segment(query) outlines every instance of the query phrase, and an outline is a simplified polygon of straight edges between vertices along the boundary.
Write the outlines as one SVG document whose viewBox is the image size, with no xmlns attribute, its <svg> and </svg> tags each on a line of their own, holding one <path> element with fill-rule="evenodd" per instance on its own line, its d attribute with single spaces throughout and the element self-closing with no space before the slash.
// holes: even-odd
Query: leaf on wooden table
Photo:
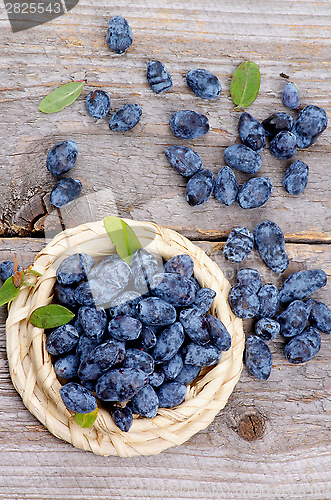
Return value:
<svg viewBox="0 0 331 500">
<path fill-rule="evenodd" d="M 129 264 L 131 263 L 132 257 L 135 252 L 142 247 L 136 235 L 131 227 L 121 219 L 117 217 L 113 216 L 106 216 L 103 221 L 106 231 L 113 244 L 115 245 L 116 249 L 118 255 Z"/>
<path fill-rule="evenodd" d="M 96 419 L 98 414 L 98 406 L 94 411 L 86 414 L 76 413 L 75 414 L 75 419 L 77 423 L 78 424 L 82 427 L 84 428 L 88 428 L 92 426 Z"/>
<path fill-rule="evenodd" d="M 233 76 L 231 82 L 231 96 L 234 103 L 236 104 L 237 108 L 246 107 L 253 103 L 257 96 L 259 91 L 261 78 L 259 69 L 256 63 L 247 60 L 240 64 Z"/>
<path fill-rule="evenodd" d="M 30 317 L 30 322 L 35 326 L 41 328 L 54 328 L 68 323 L 75 316 L 70 310 L 63 306 L 56 304 L 50 304 L 48 305 L 42 306 L 34 310 Z"/>
<path fill-rule="evenodd" d="M 71 82 L 63 85 L 59 87 L 49 94 L 40 102 L 39 109 L 41 111 L 44 113 L 53 113 L 61 111 L 62 109 L 71 104 L 78 98 L 82 91 L 85 81 L 80 82 Z"/>
<path fill-rule="evenodd" d="M 15 298 L 16 298 L 19 293 L 20 289 L 20 287 L 16 287 L 13 280 L 13 276 L 10 276 L 3 284 L 0 290 L 0 306 L 1 306 L 9 302 Z"/>
</svg>

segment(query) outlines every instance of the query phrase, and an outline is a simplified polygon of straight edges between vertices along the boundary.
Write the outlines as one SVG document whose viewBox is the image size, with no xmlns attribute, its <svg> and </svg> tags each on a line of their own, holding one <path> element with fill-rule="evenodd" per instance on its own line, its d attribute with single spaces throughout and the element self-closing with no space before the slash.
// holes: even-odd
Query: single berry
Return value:
<svg viewBox="0 0 331 500">
<path fill-rule="evenodd" d="M 186 75 L 186 81 L 188 85 L 191 89 L 197 96 L 201 98 L 210 100 L 215 99 L 220 95 L 221 91 L 221 85 L 218 79 L 214 74 L 207 70 L 203 69 L 193 69 L 188 71 Z"/>
<path fill-rule="evenodd" d="M 78 151 L 78 147 L 76 141 L 72 140 L 64 141 L 59 143 L 52 147 L 47 156 L 46 165 L 48 170 L 55 176 L 59 176 L 64 174 L 72 169 L 77 159 Z"/>
<path fill-rule="evenodd" d="M 114 113 L 110 119 L 109 124 L 110 129 L 114 131 L 121 132 L 125 132 L 130 130 L 137 125 L 141 118 L 142 114 L 142 108 L 137 104 L 126 104 L 121 108 Z"/>
<path fill-rule="evenodd" d="M 94 90 L 87 95 L 86 102 L 86 108 L 88 112 L 93 118 L 100 119 L 105 117 L 108 113 L 110 109 L 111 105 L 111 101 L 110 97 L 108 93 L 102 90 Z"/>
<path fill-rule="evenodd" d="M 156 93 L 160 93 L 169 90 L 172 86 L 172 79 L 170 74 L 165 66 L 162 62 L 158 61 L 149 61 L 147 67 L 147 79 L 150 85 L 152 90 Z"/>
<path fill-rule="evenodd" d="M 170 117 L 169 124 L 172 131 L 174 135 L 180 138 L 187 139 L 194 139 L 204 135 L 208 132 L 209 128 L 209 124 L 208 119 L 205 115 L 189 110 L 183 110 L 175 113 Z"/>
<path fill-rule="evenodd" d="M 107 32 L 106 41 L 107 45 L 115 52 L 119 54 L 124 53 L 133 42 L 133 37 L 131 29 L 127 21 L 123 16 L 117 15 L 110 19 L 108 28 Z"/>
<path fill-rule="evenodd" d="M 77 199 L 82 189 L 82 183 L 79 179 L 65 178 L 57 182 L 53 188 L 50 195 L 50 202 L 54 207 L 60 208 Z"/>
<path fill-rule="evenodd" d="M 227 147 L 224 152 L 224 159 L 226 163 L 229 167 L 234 168 L 245 173 L 254 174 L 261 168 L 262 164 L 262 159 L 259 153 L 246 146 L 242 144 L 238 144 Z"/>
<path fill-rule="evenodd" d="M 300 104 L 300 94 L 298 89 L 296 85 L 291 82 L 288 82 L 285 86 L 282 93 L 282 100 L 285 106 L 291 109 L 298 109 L 298 108 Z"/>
<path fill-rule="evenodd" d="M 307 185 L 308 181 L 308 177 L 309 169 L 306 163 L 300 160 L 298 160 L 289 166 L 285 173 L 282 181 L 284 188 L 289 194 L 297 196 L 303 192 Z"/>
</svg>

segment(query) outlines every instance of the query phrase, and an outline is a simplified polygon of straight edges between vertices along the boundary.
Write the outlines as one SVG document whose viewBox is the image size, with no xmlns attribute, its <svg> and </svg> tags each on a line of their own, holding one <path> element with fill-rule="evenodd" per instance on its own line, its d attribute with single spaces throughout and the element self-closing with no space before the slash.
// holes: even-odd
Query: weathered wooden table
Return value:
<svg viewBox="0 0 331 500">
<path fill-rule="evenodd" d="M 171 114 L 180 109 L 194 109 L 208 116 L 211 129 L 204 137 L 186 143 L 200 154 L 204 165 L 216 174 L 224 164 L 223 153 L 225 147 L 238 142 L 237 125 L 239 116 L 230 98 L 230 77 L 241 62 L 248 59 L 259 64 L 262 78 L 259 96 L 247 110 L 261 121 L 275 111 L 287 111 L 280 100 L 285 81 L 278 75 L 285 72 L 300 88 L 303 106 L 310 104 L 322 106 L 330 116 L 330 77 L 331 5 L 329 1 L 283 0 L 193 1 L 123 0 L 88 2 L 82 0 L 72 11 L 48 24 L 17 33 L 11 32 L 4 7 L 0 6 L 1 52 L 0 111 L 1 115 L 0 260 L 11 258 L 16 254 L 23 265 L 29 265 L 45 243 L 43 230 L 48 219 L 49 203 L 46 199 L 55 182 L 45 165 L 47 151 L 60 140 L 75 139 L 79 148 L 78 160 L 72 173 L 83 182 L 82 199 L 61 214 L 66 227 L 102 218 L 107 213 L 154 222 L 177 230 L 203 248 L 219 265 L 232 284 L 240 267 L 253 267 L 259 270 L 264 282 L 281 284 L 291 272 L 320 267 L 330 276 L 327 285 L 313 296 L 331 306 L 331 228 L 330 133 L 328 128 L 309 150 L 297 151 L 295 158 L 306 162 L 310 169 L 309 184 L 300 197 L 289 196 L 282 187 L 282 177 L 290 161 L 279 161 L 270 155 L 268 148 L 262 151 L 263 165 L 258 175 L 267 175 L 275 187 L 269 202 L 259 209 L 243 210 L 235 203 L 229 207 L 221 206 L 214 197 L 194 209 L 185 202 L 185 181 L 167 163 L 164 152 L 169 145 L 185 143 L 172 135 L 168 125 Z M 156 456 L 133 458 L 102 457 L 78 450 L 52 436 L 26 409 L 11 383 L 6 357 L 4 327 L 6 312 L 4 306 L 1 310 L 0 357 L 0 499 L 56 500 L 200 498 L 205 499 L 282 499 L 329 500 L 331 496 L 331 367 L 331 346 L 329 337 L 323 334 L 321 350 L 310 363 L 294 366 L 285 361 L 281 338 L 270 343 L 273 356 L 273 369 L 267 383 L 254 379 L 245 369 L 226 407 L 206 430 L 195 435 L 187 443 Z M 251 230 L 263 220 L 274 220 L 284 232 L 291 265 L 283 275 L 277 276 L 265 266 L 255 251 L 239 266 L 224 260 L 222 249 L 227 235 L 233 227 L 244 226 Z M 96 87 L 110 92 L 113 111 L 131 101 L 143 107 L 142 121 L 129 133 L 119 134 L 110 131 L 106 119 L 95 121 L 85 111 L 85 96 Z M 37 110 L 41 98 L 60 84 L 80 79 L 87 79 L 81 98 L 60 113 L 45 115 Z M 217 101 L 202 101 L 191 92 L 185 82 L 186 71 L 197 67 L 207 68 L 218 76 L 223 89 Z M 108 21 L 116 13 L 125 16 L 133 29 L 134 42 L 125 55 L 113 54 L 104 42 Z M 164 62 L 173 77 L 173 88 L 164 94 L 154 95 L 146 80 L 146 65 L 151 58 Z M 235 173 L 241 185 L 249 177 Z M 252 326 L 245 322 L 247 333 Z"/>
</svg>

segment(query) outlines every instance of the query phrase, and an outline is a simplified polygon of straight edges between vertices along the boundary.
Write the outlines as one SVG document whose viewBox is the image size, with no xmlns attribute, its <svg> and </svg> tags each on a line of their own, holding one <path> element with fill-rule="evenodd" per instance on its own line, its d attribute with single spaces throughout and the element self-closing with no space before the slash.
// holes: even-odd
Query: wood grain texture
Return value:
<svg viewBox="0 0 331 500">
<path fill-rule="evenodd" d="M 314 104 L 324 107 L 329 115 L 330 64 L 329 53 L 331 6 L 328 0 L 313 2 L 304 0 L 271 2 L 245 1 L 232 2 L 207 0 L 188 2 L 152 1 L 99 1 L 92 6 L 84 0 L 69 13 L 45 25 L 15 34 L 11 33 L 4 9 L 0 11 L 1 38 L 5 49 L 1 55 L 0 105 L 1 121 L 0 158 L 2 166 L 2 180 L 0 190 L 0 210 L 3 229 L 19 231 L 29 228 L 36 215 L 42 215 L 40 197 L 51 190 L 55 180 L 45 167 L 47 152 L 55 143 L 69 138 L 78 141 L 79 157 L 70 175 L 81 179 L 84 186 L 82 195 L 101 192 L 113 200 L 120 215 L 149 220 L 178 230 L 191 238 L 198 231 L 202 239 L 222 237 L 234 226 L 243 225 L 251 229 L 262 220 L 271 219 L 280 225 L 286 235 L 296 239 L 331 241 L 330 211 L 330 134 L 328 129 L 309 150 L 298 151 L 294 158 L 306 161 L 310 168 L 309 185 L 299 198 L 288 195 L 282 187 L 282 177 L 291 160 L 279 161 L 270 155 L 268 148 L 262 152 L 263 165 L 257 175 L 268 175 L 275 187 L 270 200 L 261 209 L 243 210 L 236 204 L 229 207 L 221 206 L 213 197 L 200 207 L 190 208 L 185 200 L 185 182 L 167 162 L 163 152 L 171 144 L 185 144 L 194 148 L 201 156 L 205 167 L 211 169 L 215 176 L 224 164 L 223 153 L 226 147 L 238 141 L 237 126 L 239 115 L 230 99 L 230 79 L 238 64 L 247 58 L 253 60 L 260 66 L 262 78 L 259 96 L 248 110 L 260 120 L 277 111 L 288 111 L 282 104 L 280 96 L 285 83 L 279 74 L 284 71 L 300 87 L 303 105 Z M 98 121 L 91 118 L 85 110 L 85 97 L 92 88 L 101 88 L 110 92 L 113 112 L 129 101 L 142 105 L 143 115 L 141 121 L 132 131 L 120 134 L 110 131 L 106 119 Z M 207 135 L 193 141 L 180 140 L 172 135 L 168 123 L 171 114 L 180 109 L 193 109 L 208 115 L 211 129 Z M 77 102 L 59 113 L 45 115 L 37 110 L 42 97 L 61 83 L 87 78 L 87 84 Z M 224 91 L 216 101 L 205 101 L 195 96 L 185 83 L 185 72 L 196 67 L 207 68 L 219 77 Z M 111 52 L 105 42 L 108 19 L 119 12 L 127 18 L 133 30 L 135 43 L 121 57 Z M 173 89 L 159 96 L 152 92 L 146 80 L 146 66 L 149 59 L 158 59 L 165 63 L 173 78 Z M 249 176 L 237 173 L 238 180 L 241 185 Z M 109 205 L 102 204 L 98 209 L 109 214 Z"/>
<path fill-rule="evenodd" d="M 282 339 L 277 339 L 269 343 L 273 356 L 273 367 L 269 381 L 263 382 L 250 376 L 245 367 L 240 379 L 225 408 L 207 429 L 197 434 L 186 443 L 155 456 L 130 458 L 102 457 L 78 450 L 52 436 L 26 409 L 11 383 L 6 359 L 4 325 L 5 309 L 1 308 L 0 324 L 0 498 L 6 500 L 61 500 L 66 497 L 71 500 L 92 499 L 171 499 L 176 500 L 197 498 L 212 500 L 227 498 L 233 500 L 267 498 L 271 500 L 288 499 L 328 500 L 331 484 L 330 460 L 331 450 L 329 435 L 331 426 L 331 373 L 329 361 L 331 354 L 331 337 L 323 334 L 321 351 L 309 362 L 299 366 L 291 365 L 284 359 Z M 324 288 L 314 293 L 313 297 L 324 301 L 330 306 L 331 245 L 287 244 L 292 270 L 316 267 L 317 263 L 327 272 L 329 280 Z M 0 260 L 11 257 L 16 252 L 23 265 L 30 265 L 35 254 L 44 246 L 44 239 L 0 239 Z M 221 268 L 232 284 L 239 266 L 224 260 L 221 245 L 206 241 L 195 242 L 205 250 Z M 259 269 L 263 282 L 273 282 L 279 286 L 283 279 L 263 265 L 253 251 L 243 264 Z M 243 424 L 244 420 L 263 423 L 264 431 L 262 437 L 256 440 L 243 439 Z M 245 332 L 250 332 L 251 324 L 245 320 Z"/>
</svg>

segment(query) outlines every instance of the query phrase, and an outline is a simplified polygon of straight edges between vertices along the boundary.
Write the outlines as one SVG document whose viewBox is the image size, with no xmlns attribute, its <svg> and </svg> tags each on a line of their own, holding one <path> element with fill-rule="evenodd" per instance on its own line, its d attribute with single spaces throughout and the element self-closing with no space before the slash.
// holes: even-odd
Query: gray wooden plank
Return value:
<svg viewBox="0 0 331 500">
<path fill-rule="evenodd" d="M 204 165 L 216 175 L 224 164 L 223 153 L 226 147 L 238 141 L 237 126 L 239 113 L 234 111 L 230 95 L 230 79 L 237 65 L 248 58 L 259 64 L 262 76 L 259 97 L 248 110 L 260 120 L 276 111 L 289 111 L 281 104 L 280 95 L 285 82 L 278 74 L 285 71 L 299 86 L 302 94 L 302 105 L 315 104 L 324 107 L 329 114 L 330 63 L 328 55 L 330 35 L 331 6 L 328 0 L 309 2 L 305 0 L 270 2 L 236 2 L 235 6 L 227 2 L 167 2 L 139 0 L 135 3 L 98 0 L 91 9 L 90 4 L 83 1 L 69 13 L 48 24 L 17 34 L 11 33 L 3 6 L 0 11 L 1 37 L 5 48 L 0 57 L 2 68 L 0 84 L 1 146 L 2 181 L 0 188 L 0 210 L 3 229 L 29 230 L 31 222 L 44 212 L 39 198 L 51 190 L 55 180 L 45 167 L 46 152 L 60 140 L 74 138 L 79 146 L 79 158 L 71 174 L 84 182 L 83 195 L 102 192 L 108 200 L 113 199 L 116 205 L 110 208 L 123 216 L 149 220 L 177 229 L 190 237 L 200 233 L 201 239 L 223 237 L 232 226 L 245 226 L 251 229 L 262 220 L 273 219 L 288 236 L 299 239 L 329 241 L 331 236 L 329 212 L 331 183 L 328 171 L 330 152 L 330 135 L 328 129 L 310 150 L 297 152 L 294 158 L 306 161 L 310 168 L 309 185 L 298 199 L 286 194 L 282 186 L 282 176 L 290 161 L 279 161 L 272 157 L 267 149 L 262 152 L 263 166 L 257 175 L 267 175 L 274 184 L 274 192 L 270 200 L 261 209 L 243 210 L 236 204 L 224 208 L 213 197 L 200 207 L 190 208 L 185 201 L 185 182 L 167 163 L 163 152 L 171 144 L 185 144 L 191 146 L 201 155 Z M 92 88 L 102 88 L 110 92 L 113 111 L 128 102 L 136 102 L 143 107 L 142 121 L 131 131 L 122 135 L 110 132 L 106 118 L 98 122 L 86 114 L 84 99 Z M 208 115 L 211 131 L 203 138 L 186 142 L 173 136 L 168 125 L 171 114 L 179 109 L 193 109 Z M 60 84 L 86 77 L 87 83 L 81 97 L 71 107 L 52 115 L 44 115 L 37 110 L 41 98 Z M 222 95 L 214 102 L 207 102 L 196 97 L 185 84 L 185 72 L 195 67 L 204 67 L 217 74 L 223 87 Z M 134 42 L 125 55 L 119 56 L 111 52 L 105 44 L 105 35 L 109 17 L 119 13 L 126 16 L 134 32 Z M 173 76 L 174 85 L 170 91 L 162 95 L 155 95 L 149 87 L 145 75 L 147 61 L 152 58 L 163 61 Z M 101 216 L 111 211 L 105 200 L 97 208 Z M 237 174 L 240 185 L 249 178 L 243 174 Z M 86 213 L 84 221 L 93 220 Z"/>
<path fill-rule="evenodd" d="M 211 425 L 191 438 L 188 442 L 155 456 L 126 458 L 96 456 L 76 449 L 52 436 L 26 409 L 11 383 L 5 353 L 5 336 L 4 329 L 5 309 L 1 307 L 0 333 L 0 498 L 6 500 L 61 500 L 65 498 L 76 500 L 93 498 L 122 500 L 146 498 L 160 500 L 166 498 L 176 500 L 196 498 L 211 499 L 228 498 L 232 500 L 261 498 L 295 500 L 303 497 L 308 500 L 329 499 L 331 476 L 329 465 L 331 453 L 329 434 L 331 425 L 331 374 L 329 362 L 331 351 L 330 337 L 323 334 L 321 351 L 309 363 L 298 366 L 291 365 L 283 358 L 283 340 L 277 339 L 269 344 L 273 355 L 273 367 L 269 381 L 263 382 L 251 377 L 245 368 L 224 410 L 218 414 Z M 324 301 L 330 306 L 331 249 L 329 245 L 289 244 L 287 248 L 293 270 L 321 267 L 328 273 L 329 281 L 324 288 L 314 293 L 314 297 Z M 232 284 L 239 267 L 254 267 L 258 269 L 264 282 L 273 282 L 278 285 L 285 279 L 267 269 L 254 251 L 240 266 L 225 261 L 222 252 L 223 244 L 201 241 L 196 244 L 204 249 L 221 268 Z M 30 264 L 34 255 L 44 246 L 44 240 L 16 238 L 12 239 L 0 239 L 0 261 L 16 253 L 22 257 L 23 266 Z M 259 439 L 248 440 L 258 429 L 265 429 Z M 245 321 L 245 332 L 249 331 L 251 324 Z"/>
</svg>

